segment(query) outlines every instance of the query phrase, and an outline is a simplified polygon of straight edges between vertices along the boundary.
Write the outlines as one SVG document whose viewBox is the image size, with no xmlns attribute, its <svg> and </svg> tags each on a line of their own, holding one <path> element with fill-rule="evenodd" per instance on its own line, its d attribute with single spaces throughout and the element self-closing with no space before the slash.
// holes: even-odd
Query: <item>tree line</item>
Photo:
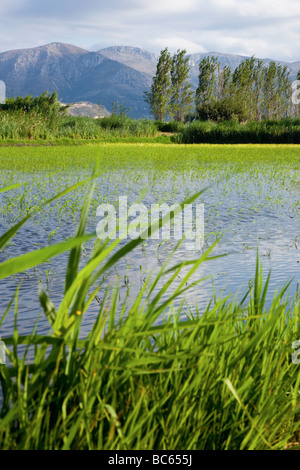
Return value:
<svg viewBox="0 0 300 470">
<path fill-rule="evenodd" d="M 178 50 L 172 57 L 166 47 L 160 54 L 156 72 L 150 90 L 145 93 L 145 101 L 149 104 L 151 112 L 156 120 L 164 121 L 166 117 L 182 122 L 191 110 L 196 110 L 197 119 L 204 120 L 222 121 L 234 119 L 241 122 L 250 120 L 275 119 L 299 115 L 299 105 L 293 105 L 291 100 L 292 84 L 288 67 L 272 61 L 267 65 L 263 60 L 253 57 L 244 59 L 233 71 L 228 65 L 222 67 L 218 58 L 211 56 L 204 57 L 199 64 L 198 87 L 193 92 L 190 75 L 189 59 L 186 55 L 186 50 Z M 300 81 L 300 70 L 296 78 Z"/>
</svg>

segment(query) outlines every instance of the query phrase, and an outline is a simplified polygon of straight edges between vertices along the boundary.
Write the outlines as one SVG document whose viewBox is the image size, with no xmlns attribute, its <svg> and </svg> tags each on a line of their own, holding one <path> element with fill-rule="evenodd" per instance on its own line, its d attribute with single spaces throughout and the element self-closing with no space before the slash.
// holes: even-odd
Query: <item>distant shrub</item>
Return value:
<svg viewBox="0 0 300 470">
<path fill-rule="evenodd" d="M 101 127 L 105 129 L 120 129 L 126 127 L 126 126 L 130 120 L 130 119 L 126 117 L 126 116 L 113 114 L 112 116 L 97 119 L 97 121 L 100 126 Z"/>
<path fill-rule="evenodd" d="M 168 122 L 156 121 L 156 125 L 158 130 L 162 132 L 170 132 L 175 133 L 179 132 L 184 129 L 184 124 L 183 122 L 173 121 Z"/>
</svg>

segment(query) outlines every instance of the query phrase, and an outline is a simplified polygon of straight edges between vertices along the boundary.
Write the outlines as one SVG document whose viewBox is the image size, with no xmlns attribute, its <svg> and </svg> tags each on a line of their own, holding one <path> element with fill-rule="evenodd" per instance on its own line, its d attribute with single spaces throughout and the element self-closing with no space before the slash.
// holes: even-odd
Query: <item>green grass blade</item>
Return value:
<svg viewBox="0 0 300 470">
<path fill-rule="evenodd" d="M 31 252 L 20 256 L 15 258 L 10 259 L 0 264 L 0 279 L 4 279 L 4 278 L 20 272 L 26 271 L 26 270 L 39 265 L 51 258 L 70 250 L 70 249 L 94 238 L 96 234 L 91 234 L 80 237 L 76 237 L 67 241 L 63 242 L 40 249 Z"/>
</svg>

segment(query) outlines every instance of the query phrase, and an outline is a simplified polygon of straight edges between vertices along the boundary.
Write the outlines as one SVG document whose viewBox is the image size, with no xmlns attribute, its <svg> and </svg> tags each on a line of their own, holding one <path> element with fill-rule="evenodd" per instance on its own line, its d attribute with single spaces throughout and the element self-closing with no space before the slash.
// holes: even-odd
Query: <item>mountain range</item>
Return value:
<svg viewBox="0 0 300 470">
<path fill-rule="evenodd" d="M 0 53 L 0 79 L 6 83 L 7 97 L 32 95 L 37 96 L 46 90 L 50 93 L 57 91 L 59 99 L 65 103 L 87 102 L 96 104 L 111 111 L 113 102 L 126 108 L 129 115 L 136 118 L 150 116 L 149 108 L 144 99 L 144 91 L 149 90 L 156 71 L 158 56 L 150 52 L 134 47 L 124 46 L 110 47 L 96 51 L 89 51 L 72 45 L 56 42 L 50 44 L 28 49 L 14 50 Z M 246 56 L 210 52 L 189 55 L 189 60 L 193 87 L 197 88 L 199 63 L 205 56 L 212 55 L 218 57 L 222 66 L 228 65 L 233 69 L 239 65 Z M 292 63 L 274 60 L 288 66 L 291 72 L 290 78 L 294 80 L 300 67 L 300 61 Z M 272 59 L 264 59 L 267 64 Z"/>
</svg>

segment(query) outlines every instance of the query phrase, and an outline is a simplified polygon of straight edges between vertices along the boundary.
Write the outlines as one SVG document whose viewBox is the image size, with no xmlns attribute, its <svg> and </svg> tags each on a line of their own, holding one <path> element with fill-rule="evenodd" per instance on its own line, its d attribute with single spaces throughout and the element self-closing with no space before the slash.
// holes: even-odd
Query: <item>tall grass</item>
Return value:
<svg viewBox="0 0 300 470">
<path fill-rule="evenodd" d="M 92 285 L 96 296 L 104 273 L 142 241 L 137 239 L 120 248 L 117 241 L 110 244 L 97 241 L 92 256 L 80 271 L 79 264 L 82 242 L 95 234 L 85 235 L 85 224 L 91 197 L 90 192 L 83 207 L 76 237 L 59 244 L 43 248 L 0 264 L 0 278 L 28 269 L 66 250 L 70 250 L 65 282 L 65 295 L 60 305 L 55 307 L 44 291 L 40 289 L 39 296 L 44 313 L 49 321 L 49 335 L 39 335 L 34 327 L 30 336 L 20 336 L 18 332 L 18 290 L 2 316 L 1 324 L 14 302 L 15 324 L 12 336 L 3 339 L 7 347 L 8 364 L 0 366 L 0 377 L 3 398 L 0 419 L 0 448 L 5 449 L 281 449 L 299 447 L 300 378 L 298 366 L 291 361 L 292 343 L 299 338 L 299 295 L 289 300 L 286 286 L 275 295 L 270 308 L 264 307 L 269 278 L 264 283 L 258 258 L 253 286 L 241 301 L 214 298 L 203 313 L 196 307 L 192 310 L 183 303 L 175 309 L 173 301 L 188 289 L 189 280 L 203 262 L 214 259 L 211 246 L 199 259 L 172 266 L 172 256 L 153 281 L 148 280 L 132 304 L 118 304 L 118 288 L 108 288 L 99 308 L 99 313 L 87 337 L 81 338 L 80 327 L 92 299 L 86 294 Z M 28 215 L 0 238 L 2 248 L 12 238 L 22 224 L 28 220 Z M 179 275 L 182 281 L 173 289 L 173 282 Z M 160 285 L 160 291 L 154 295 L 154 288 Z"/>
<path fill-rule="evenodd" d="M 295 144 L 300 143 L 300 118 L 286 118 L 281 120 L 266 120 L 259 122 L 253 121 L 242 124 L 235 121 L 227 121 L 219 123 L 211 121 L 199 122 L 201 121 L 193 122 L 190 126 L 186 126 L 172 139 L 176 142 L 183 143 L 277 143 L 293 143 Z"/>
<path fill-rule="evenodd" d="M 159 139 L 156 134 L 163 133 L 175 133 L 171 140 L 176 143 L 275 143 L 300 143 L 300 118 L 287 118 L 280 120 L 267 120 L 259 122 L 255 121 L 244 123 L 239 123 L 235 121 L 215 122 L 211 121 L 186 123 L 153 121 L 148 119 L 131 119 L 124 115 L 115 114 L 109 117 L 98 119 L 86 117 L 58 116 L 52 114 L 44 115 L 34 111 L 27 113 L 20 111 L 8 112 L 1 110 L 0 115 L 0 141 L 18 140 L 39 141 L 57 141 L 70 140 L 74 142 L 82 140 L 87 141 L 112 141 L 128 139 L 132 141 L 153 138 Z"/>
<path fill-rule="evenodd" d="M 157 127 L 153 121 L 145 119 L 134 120 L 125 116 L 113 115 L 111 117 L 99 119 L 94 119 L 87 117 L 71 117 L 65 116 L 53 118 L 53 115 L 44 116 L 37 112 L 25 113 L 21 111 L 11 112 L 0 111 L 0 139 L 20 139 L 39 140 L 68 139 L 103 140 L 116 138 L 133 137 L 149 137 L 154 136 L 157 132 Z"/>
</svg>

